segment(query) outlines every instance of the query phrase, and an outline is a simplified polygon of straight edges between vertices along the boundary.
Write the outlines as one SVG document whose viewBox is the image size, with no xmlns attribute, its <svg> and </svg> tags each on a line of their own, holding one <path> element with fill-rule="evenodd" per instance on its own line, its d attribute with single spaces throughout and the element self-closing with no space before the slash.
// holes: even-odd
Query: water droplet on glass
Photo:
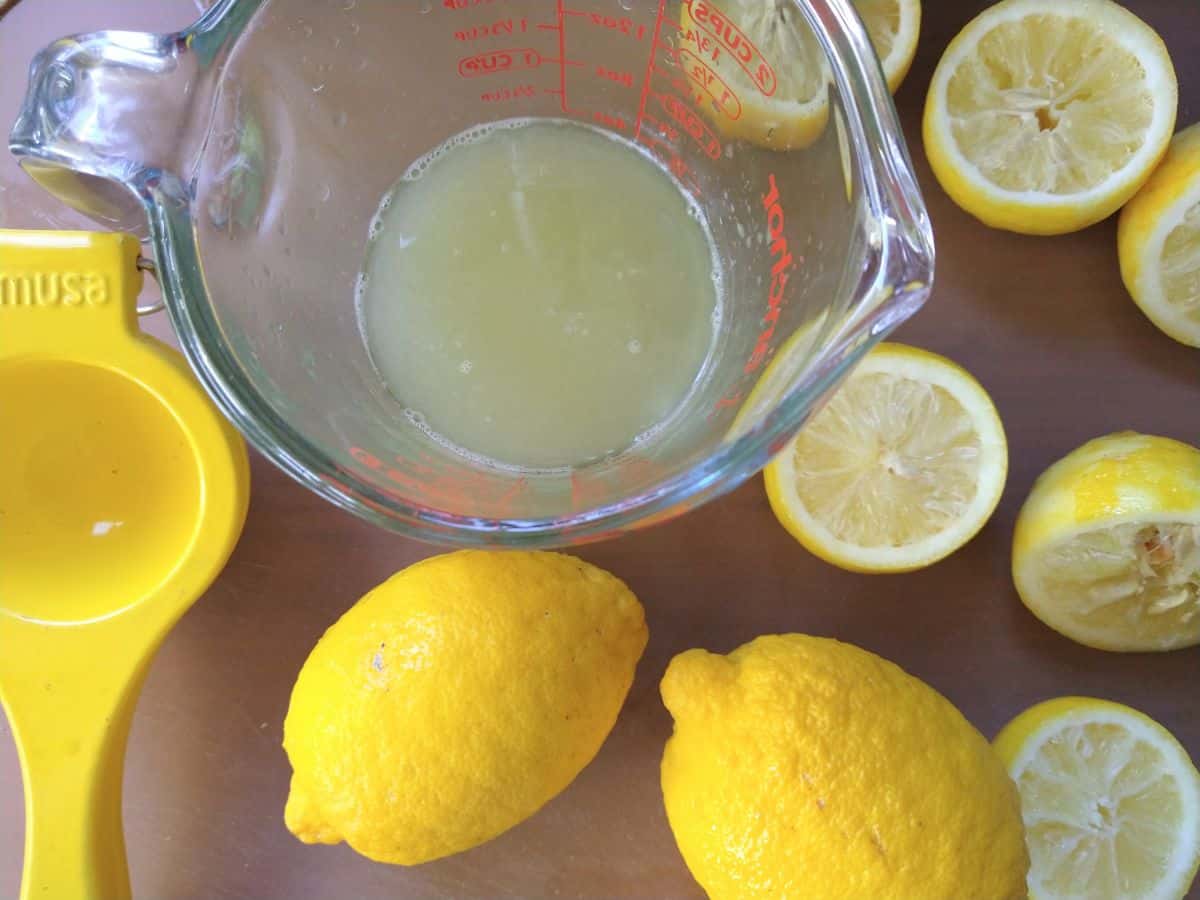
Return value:
<svg viewBox="0 0 1200 900">
<path fill-rule="evenodd" d="M 418 12 L 421 14 L 428 14 L 432 9 L 432 4 L 431 0 L 420 0 L 418 7 Z"/>
</svg>

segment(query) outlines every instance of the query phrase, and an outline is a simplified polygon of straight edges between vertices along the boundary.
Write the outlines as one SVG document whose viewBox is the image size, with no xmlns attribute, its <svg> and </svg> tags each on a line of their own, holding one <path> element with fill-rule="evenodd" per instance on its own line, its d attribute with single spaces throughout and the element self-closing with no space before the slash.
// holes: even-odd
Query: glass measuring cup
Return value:
<svg viewBox="0 0 1200 900">
<path fill-rule="evenodd" d="M 748 92 L 772 92 L 793 60 L 768 58 L 708 0 L 441 0 L 284 3 L 270 0 L 223 0 L 184 33 L 167 35 L 102 32 L 57 42 L 34 60 L 29 94 L 10 141 L 26 170 L 62 198 L 103 222 L 149 235 L 179 341 L 207 389 L 258 449 L 299 480 L 334 503 L 386 528 L 446 543 L 545 546 L 598 538 L 677 514 L 742 482 L 784 444 L 859 357 L 925 301 L 932 277 L 932 237 L 883 78 L 850 0 L 800 0 L 779 6 L 812 68 L 828 77 L 828 121 L 804 147 L 763 147 L 742 138 Z M 726 281 L 722 327 L 706 379 L 659 437 L 582 466 L 548 471 L 513 471 L 460 455 L 433 441 L 384 385 L 367 355 L 355 311 L 355 289 L 379 200 L 414 160 L 468 127 L 515 117 L 574 119 L 617 133 L 658 157 L 703 208 L 713 233 Z"/>
</svg>

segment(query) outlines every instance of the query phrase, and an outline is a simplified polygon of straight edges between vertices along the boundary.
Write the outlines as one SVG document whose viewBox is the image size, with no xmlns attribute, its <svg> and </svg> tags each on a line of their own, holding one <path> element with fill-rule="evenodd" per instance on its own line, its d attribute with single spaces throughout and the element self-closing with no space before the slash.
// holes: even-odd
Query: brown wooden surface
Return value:
<svg viewBox="0 0 1200 900">
<path fill-rule="evenodd" d="M 487 846 L 412 871 L 370 863 L 345 848 L 306 848 L 285 832 L 281 816 L 290 772 L 279 741 L 292 679 L 320 633 L 364 591 L 432 550 L 373 529 L 325 504 L 256 457 L 251 516 L 227 572 L 169 636 L 150 673 L 136 716 L 126 767 L 125 816 L 135 895 L 141 898 L 216 898 L 579 897 L 700 897 L 678 855 L 662 811 L 656 767 L 671 722 L 656 693 L 658 680 L 672 654 L 696 645 L 723 652 L 761 633 L 795 630 L 840 637 L 888 657 L 944 693 L 989 738 L 1012 716 L 1037 700 L 1064 694 L 1094 695 L 1132 704 L 1162 722 L 1200 759 L 1200 651 L 1160 655 L 1113 655 L 1076 646 L 1037 623 L 1019 604 L 1009 579 L 1009 542 L 1017 510 L 1038 472 L 1090 437 L 1126 427 L 1200 443 L 1200 356 L 1159 334 L 1126 297 L 1117 272 L 1114 221 L 1061 238 L 1029 238 L 987 230 L 953 206 L 933 181 L 921 152 L 919 117 L 932 67 L 949 38 L 983 4 L 928 0 L 919 54 L 898 101 L 936 230 L 938 266 L 934 299 L 899 338 L 948 355 L 973 371 L 994 397 L 1008 431 L 1012 457 L 1008 486 L 996 517 L 969 547 L 927 571 L 893 578 L 845 574 L 809 556 L 775 523 L 758 480 L 677 522 L 581 552 L 628 581 L 645 603 L 652 636 L 623 715 L 598 757 L 570 788 L 530 820 Z M 100 26 L 159 28 L 186 23 L 197 9 L 193 0 L 25 0 L 0 23 L 0 123 L 11 123 L 29 55 L 53 36 Z M 1128 3 L 1164 35 L 1180 75 L 1180 126 L 1200 118 L 1200 9 L 1193 0 Z M 21 786 L 11 736 L 0 717 L 0 898 L 17 895 L 22 842 Z M 74 223 L 4 160 L 0 164 L 0 224 L 15 226 Z"/>
</svg>

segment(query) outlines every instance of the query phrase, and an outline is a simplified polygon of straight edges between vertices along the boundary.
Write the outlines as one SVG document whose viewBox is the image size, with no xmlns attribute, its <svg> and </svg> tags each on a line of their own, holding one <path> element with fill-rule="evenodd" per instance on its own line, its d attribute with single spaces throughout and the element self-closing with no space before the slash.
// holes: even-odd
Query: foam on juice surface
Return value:
<svg viewBox="0 0 1200 900">
<path fill-rule="evenodd" d="M 661 166 L 624 139 L 581 124 L 562 121 L 517 119 L 469 129 L 415 162 L 383 200 L 369 227 L 369 252 L 355 291 L 360 323 L 373 362 L 390 391 L 431 438 L 479 460 L 530 469 L 572 466 L 619 452 L 661 430 L 702 379 L 720 326 L 722 276 L 708 226 L 698 206 Z"/>
</svg>

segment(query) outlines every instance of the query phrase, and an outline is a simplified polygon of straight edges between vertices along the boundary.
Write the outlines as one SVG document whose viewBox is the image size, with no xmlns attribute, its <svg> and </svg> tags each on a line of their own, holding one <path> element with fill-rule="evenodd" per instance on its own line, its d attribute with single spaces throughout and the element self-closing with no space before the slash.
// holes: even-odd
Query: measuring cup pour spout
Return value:
<svg viewBox="0 0 1200 900">
<path fill-rule="evenodd" d="M 138 693 L 154 652 L 169 628 L 221 570 L 241 530 L 248 496 L 247 458 L 240 438 L 213 408 L 177 352 L 138 331 L 134 309 L 141 280 L 137 240 L 130 235 L 0 231 L 0 696 L 16 742 L 25 784 L 26 833 L 22 900 L 120 900 L 129 896 L 121 821 L 122 758 Z"/>
<path fill-rule="evenodd" d="M 102 31 L 60 39 L 42 50 L 31 63 L 29 89 L 10 136 L 10 147 L 27 173 L 57 197 L 103 225 L 145 236 L 147 230 L 146 209 L 151 203 L 182 205 L 188 189 L 178 173 L 191 172 L 201 151 L 218 79 L 203 77 L 205 71 L 223 63 L 222 38 L 241 29 L 262 1 L 240 2 L 230 14 L 219 14 L 231 2 L 220 2 L 188 32 L 161 34 L 119 31 Z M 205 23 L 221 21 L 220 36 L 205 30 Z"/>
</svg>

